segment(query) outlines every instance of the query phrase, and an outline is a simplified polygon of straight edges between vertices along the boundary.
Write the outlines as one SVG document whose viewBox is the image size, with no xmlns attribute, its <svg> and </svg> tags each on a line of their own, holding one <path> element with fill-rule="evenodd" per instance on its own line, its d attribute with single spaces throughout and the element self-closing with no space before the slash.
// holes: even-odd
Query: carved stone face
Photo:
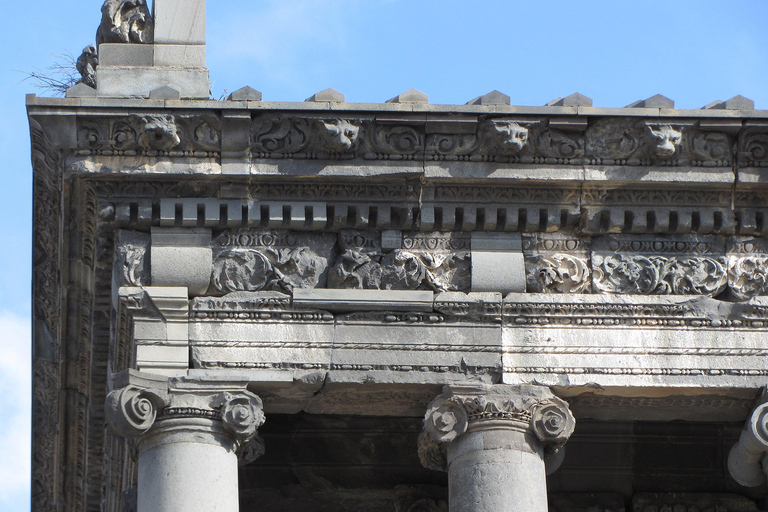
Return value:
<svg viewBox="0 0 768 512">
<path fill-rule="evenodd" d="M 669 125 L 664 125 L 654 126 L 648 125 L 648 129 L 652 142 L 651 152 L 656 156 L 660 158 L 669 158 L 673 156 L 680 145 L 682 141 L 682 132 L 679 130 Z"/>
<path fill-rule="evenodd" d="M 347 120 L 340 119 L 331 121 L 321 121 L 323 144 L 325 150 L 334 153 L 343 153 L 351 151 L 357 147 L 360 127 Z"/>
<path fill-rule="evenodd" d="M 517 154 L 527 143 L 529 134 L 528 129 L 522 126 L 517 123 L 504 121 L 492 121 L 492 132 L 502 153 L 506 155 L 513 156 Z"/>
</svg>

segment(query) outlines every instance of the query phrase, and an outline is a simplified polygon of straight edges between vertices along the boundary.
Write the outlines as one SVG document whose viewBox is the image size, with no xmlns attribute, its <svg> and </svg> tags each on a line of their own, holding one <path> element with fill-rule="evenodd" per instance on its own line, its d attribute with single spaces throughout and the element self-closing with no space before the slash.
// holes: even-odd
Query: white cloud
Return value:
<svg viewBox="0 0 768 512">
<path fill-rule="evenodd" d="M 26 502 L 30 491 L 30 448 L 31 436 L 30 432 L 31 398 L 31 342 L 30 323 L 28 319 L 8 312 L 0 312 L 0 430 L 3 434 L 0 438 L 0 509 L 8 511 L 13 510 L 22 510 L 18 504 Z"/>
</svg>

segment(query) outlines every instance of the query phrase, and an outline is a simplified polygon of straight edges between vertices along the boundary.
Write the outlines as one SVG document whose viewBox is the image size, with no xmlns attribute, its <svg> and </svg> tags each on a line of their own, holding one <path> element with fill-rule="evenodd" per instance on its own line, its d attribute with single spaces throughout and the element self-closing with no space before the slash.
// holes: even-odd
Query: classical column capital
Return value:
<svg viewBox="0 0 768 512">
<path fill-rule="evenodd" d="M 748 420 L 737 444 L 731 449 L 728 459 L 728 468 L 731 475 L 739 484 L 749 487 L 756 487 L 765 483 L 768 472 L 768 401 L 755 408 Z"/>
<path fill-rule="evenodd" d="M 108 394 L 106 401 L 106 415 L 108 423 L 116 433 L 124 437 L 137 439 L 141 445 L 162 442 L 158 438 L 167 435 L 182 435 L 190 429 L 203 432 L 207 431 L 215 437 L 224 436 L 232 442 L 242 463 L 253 461 L 263 453 L 263 444 L 257 435 L 257 430 L 265 421 L 262 401 L 257 395 L 235 385 L 228 388 L 220 384 L 186 379 L 170 379 L 130 370 L 114 378 L 117 385 L 123 385 Z"/>
<path fill-rule="evenodd" d="M 446 458 L 442 445 L 455 441 L 467 432 L 489 429 L 506 429 L 533 434 L 542 444 L 547 454 L 556 454 L 569 438 L 575 428 L 575 420 L 566 402 L 553 394 L 548 388 L 537 386 L 491 385 L 479 383 L 455 384 L 445 386 L 442 393 L 431 402 L 424 419 L 424 430 L 419 441 L 419 455 L 423 464 L 430 469 L 444 469 Z"/>
</svg>

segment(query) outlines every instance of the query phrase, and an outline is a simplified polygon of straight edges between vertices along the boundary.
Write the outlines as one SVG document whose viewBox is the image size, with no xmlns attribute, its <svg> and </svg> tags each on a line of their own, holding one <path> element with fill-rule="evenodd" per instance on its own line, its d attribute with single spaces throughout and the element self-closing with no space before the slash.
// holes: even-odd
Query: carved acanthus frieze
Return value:
<svg viewBox="0 0 768 512">
<path fill-rule="evenodd" d="M 589 261 L 589 252 L 586 240 L 558 235 L 548 235 L 543 234 L 523 237 L 523 247 L 526 263 L 527 291 L 541 293 L 590 293 L 592 288 L 592 276 Z"/>
<path fill-rule="evenodd" d="M 728 239 L 727 255 L 729 292 L 738 300 L 745 300 L 755 296 L 768 295 L 768 239 L 741 238 Z"/>
<path fill-rule="evenodd" d="M 214 239 L 213 265 L 211 282 L 214 289 L 220 293 L 246 291 L 250 292 L 266 290 L 290 291 L 296 288 L 306 288 L 325 287 L 330 264 L 333 259 L 336 237 L 331 234 L 311 234 L 277 230 L 237 230 L 224 232 Z"/>
<path fill-rule="evenodd" d="M 328 282 L 330 288 L 343 288 L 401 290 L 431 289 L 437 291 L 468 291 L 470 283 L 470 263 L 469 236 L 458 233 L 407 233 L 399 237 L 398 248 L 389 247 L 386 252 L 381 248 L 380 235 L 374 232 L 343 232 L 339 234 L 340 245 L 343 250 L 330 272 Z"/>
<path fill-rule="evenodd" d="M 716 296 L 726 288 L 728 280 L 723 243 L 719 239 L 702 237 L 694 238 L 658 239 L 615 236 L 595 239 L 592 255 L 593 285 L 595 292 L 609 293 L 697 295 Z"/>
</svg>

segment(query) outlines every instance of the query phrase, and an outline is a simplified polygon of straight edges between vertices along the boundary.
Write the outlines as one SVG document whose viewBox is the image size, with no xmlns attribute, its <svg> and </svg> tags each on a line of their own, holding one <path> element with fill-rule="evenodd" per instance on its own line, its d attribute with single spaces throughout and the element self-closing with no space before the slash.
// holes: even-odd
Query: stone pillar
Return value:
<svg viewBox="0 0 768 512">
<path fill-rule="evenodd" d="M 728 468 L 731 475 L 739 484 L 749 487 L 756 487 L 765 483 L 768 472 L 768 401 L 758 406 L 750 416 L 737 444 L 731 449 L 728 459 Z"/>
<path fill-rule="evenodd" d="M 558 468 L 562 458 L 562 447 L 573 432 L 575 421 L 566 403 L 552 394 L 548 388 L 532 386 L 461 384 L 446 386 L 443 391 L 430 405 L 424 420 L 424 431 L 420 437 L 419 456 L 427 468 L 447 470 L 449 474 L 450 512 L 548 512 L 546 474 Z"/>
<path fill-rule="evenodd" d="M 229 387 L 181 379 L 165 379 L 130 371 L 121 377 L 123 386 L 108 395 L 106 403 L 107 418 L 111 427 L 121 436 L 136 439 L 138 451 L 138 512 L 239 512 L 237 461 L 250 462 L 262 454 L 262 447 L 256 435 L 257 429 L 264 421 L 261 399 L 237 385 Z"/>
</svg>

